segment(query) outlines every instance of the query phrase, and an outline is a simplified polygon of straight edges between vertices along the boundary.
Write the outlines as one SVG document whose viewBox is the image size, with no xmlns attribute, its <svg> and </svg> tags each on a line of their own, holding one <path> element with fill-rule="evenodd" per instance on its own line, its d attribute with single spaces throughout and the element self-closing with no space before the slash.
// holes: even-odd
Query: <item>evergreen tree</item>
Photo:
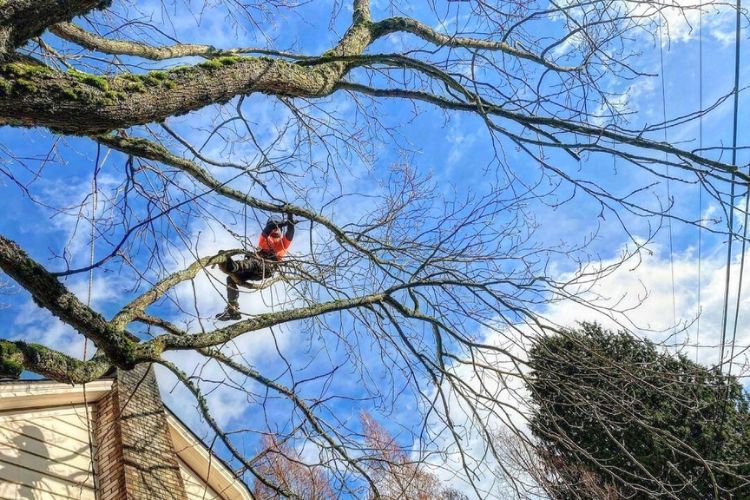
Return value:
<svg viewBox="0 0 750 500">
<path fill-rule="evenodd" d="M 670 496 L 675 498 L 750 497 L 750 419 L 747 394 L 737 380 L 688 360 L 685 356 L 662 353 L 653 343 L 622 332 L 607 331 L 595 324 L 583 323 L 580 329 L 541 338 L 530 352 L 530 364 L 533 370 L 527 382 L 535 405 L 530 428 L 539 441 L 538 449 L 550 479 L 550 493 L 557 498 L 582 498 L 592 491 L 609 492 L 612 497 Z"/>
</svg>

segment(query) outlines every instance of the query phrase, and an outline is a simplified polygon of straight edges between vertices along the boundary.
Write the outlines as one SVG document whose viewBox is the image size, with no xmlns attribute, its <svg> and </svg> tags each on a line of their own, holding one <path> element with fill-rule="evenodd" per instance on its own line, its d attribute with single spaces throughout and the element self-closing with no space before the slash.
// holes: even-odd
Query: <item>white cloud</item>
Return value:
<svg viewBox="0 0 750 500">
<path fill-rule="evenodd" d="M 452 119 L 450 127 L 447 129 L 446 140 L 451 146 L 450 152 L 446 160 L 443 173 L 448 174 L 464 159 L 466 154 L 470 152 L 484 130 L 480 129 L 472 132 L 467 132 L 462 119 L 461 115 L 457 115 Z"/>
<path fill-rule="evenodd" d="M 704 30 L 712 37 L 721 42 L 727 39 L 734 40 L 733 18 L 735 10 L 725 2 L 707 2 L 700 0 L 674 0 L 668 4 L 625 0 L 621 0 L 608 5 L 608 15 L 625 19 L 637 24 L 641 29 L 630 33 L 639 35 L 633 39 L 636 43 L 655 42 L 668 46 L 675 43 L 686 43 L 705 35 Z M 576 33 L 554 48 L 553 55 L 559 57 L 590 41 L 588 38 Z M 577 22 L 570 28 L 571 31 L 578 27 L 578 23 L 591 19 L 590 7 L 576 7 L 576 2 L 565 2 L 562 4 L 570 7 L 565 13 Z M 558 22 L 569 22 L 569 18 L 558 10 L 549 15 L 550 20 Z M 632 29 L 635 24 L 627 26 Z"/>
<path fill-rule="evenodd" d="M 68 326 L 53 316 L 47 311 L 40 308 L 30 301 L 18 307 L 18 319 L 11 328 L 7 338 L 12 339 L 18 339 L 31 343 L 39 343 L 73 357 L 81 359 L 83 353 L 84 337 Z M 89 343 L 88 354 L 93 354 L 94 348 Z"/>
<path fill-rule="evenodd" d="M 600 296 L 599 303 L 603 306 L 618 304 L 620 309 L 633 309 L 627 313 L 604 314 L 595 312 L 585 306 L 567 301 L 553 304 L 543 312 L 550 321 L 560 325 L 572 326 L 576 321 L 596 321 L 615 329 L 618 323 L 628 326 L 632 332 L 657 342 L 667 342 L 674 349 L 694 357 L 697 353 L 699 361 L 705 364 L 712 364 L 718 362 L 718 356 L 726 274 L 725 251 L 720 247 L 705 255 L 701 262 L 701 303 L 698 302 L 698 268 L 697 251 L 694 247 L 675 255 L 671 262 L 665 249 L 655 249 L 654 254 L 645 254 L 641 263 L 637 268 L 631 270 L 627 264 L 598 282 L 591 292 Z M 730 276 L 730 316 L 733 314 L 739 275 L 739 256 L 735 256 Z M 736 338 L 739 345 L 750 345 L 750 327 L 745 327 L 740 320 Z M 750 296 L 744 293 L 740 305 L 740 313 L 750 301 Z M 697 318 L 700 310 L 700 348 L 694 345 L 699 333 Z M 746 286 L 750 273 L 745 265 L 743 282 Z M 674 327 L 675 319 L 679 328 L 675 331 Z M 674 294 L 672 277 L 674 273 Z"/>
</svg>

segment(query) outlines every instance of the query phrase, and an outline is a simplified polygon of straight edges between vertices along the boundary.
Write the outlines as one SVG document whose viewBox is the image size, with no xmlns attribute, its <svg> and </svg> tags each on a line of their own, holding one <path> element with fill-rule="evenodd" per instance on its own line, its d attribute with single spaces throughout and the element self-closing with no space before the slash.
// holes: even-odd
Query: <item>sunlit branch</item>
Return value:
<svg viewBox="0 0 750 500">
<path fill-rule="evenodd" d="M 154 46 L 135 41 L 114 39 L 103 37 L 87 31 L 71 23 L 60 23 L 50 27 L 50 32 L 64 39 L 87 49 L 109 54 L 126 55 L 157 61 L 184 57 L 199 56 L 210 58 L 243 54 L 253 54 L 280 57 L 296 60 L 301 60 L 310 57 L 304 55 L 281 51 L 251 47 L 239 48 L 219 49 L 211 45 L 195 44 L 176 44 L 165 46 Z"/>
</svg>

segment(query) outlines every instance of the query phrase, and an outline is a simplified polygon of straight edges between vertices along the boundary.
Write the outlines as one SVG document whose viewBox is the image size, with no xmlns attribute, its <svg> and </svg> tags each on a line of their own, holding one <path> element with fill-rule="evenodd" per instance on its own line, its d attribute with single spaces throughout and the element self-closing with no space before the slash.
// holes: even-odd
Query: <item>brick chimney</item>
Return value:
<svg viewBox="0 0 750 500">
<path fill-rule="evenodd" d="M 97 403 L 96 416 L 97 469 L 99 500 L 163 499 L 168 500 L 186 500 L 185 488 L 181 477 L 174 447 L 168 431 L 165 411 L 160 396 L 153 369 L 150 365 L 141 365 L 130 371 L 116 370 L 112 391 Z"/>
</svg>

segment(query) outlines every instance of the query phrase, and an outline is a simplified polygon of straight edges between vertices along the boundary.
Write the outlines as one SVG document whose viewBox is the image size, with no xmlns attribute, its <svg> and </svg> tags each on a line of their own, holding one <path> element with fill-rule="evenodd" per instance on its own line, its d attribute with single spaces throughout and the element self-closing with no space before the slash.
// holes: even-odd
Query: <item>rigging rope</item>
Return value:
<svg viewBox="0 0 750 500">
<path fill-rule="evenodd" d="M 749 186 L 745 185 L 745 201 L 742 239 L 740 253 L 740 267 L 734 319 L 730 353 L 729 360 L 728 376 L 731 376 L 736 343 L 737 328 L 741 297 L 745 259 L 746 242 L 747 238 L 748 210 L 750 207 L 750 194 L 748 191 Z M 740 52 L 740 0 L 738 0 L 737 11 L 737 30 L 736 55 L 737 67 L 739 67 Z M 736 105 L 734 118 L 735 138 L 734 152 L 736 155 L 736 141 L 738 114 Z M 737 95 L 739 87 L 739 70 L 737 70 Z M 738 94 L 736 98 L 738 101 Z"/>
<path fill-rule="evenodd" d="M 667 128 L 667 121 L 664 62 L 663 55 L 663 40 L 662 33 L 664 20 L 661 16 L 658 30 L 659 40 L 659 52 L 660 64 L 661 86 L 662 111 L 663 119 L 663 137 L 665 145 L 668 141 Z M 671 217 L 667 217 L 669 248 L 671 277 L 673 325 L 674 333 L 677 332 L 675 286 L 675 278 L 673 252 L 673 237 Z M 666 169 L 667 178 L 666 183 L 668 206 L 671 211 L 672 202 L 670 180 L 670 167 L 667 162 Z M 665 151 L 665 160 L 668 160 L 668 155 Z"/>
<path fill-rule="evenodd" d="M 726 265 L 724 300 L 722 315 L 722 324 L 720 350 L 720 360 L 719 365 L 720 373 L 723 372 L 724 354 L 726 343 L 730 277 L 732 250 L 732 246 L 734 235 L 734 209 L 735 187 L 735 173 L 733 172 L 731 176 L 729 224 L 729 232 Z M 737 145 L 738 103 L 739 85 L 739 80 L 741 17 L 741 0 L 737 0 L 736 5 L 736 24 L 734 91 L 733 126 L 732 159 L 732 165 L 736 167 Z M 736 321 L 735 323 L 735 335 L 736 333 Z M 733 346 L 735 337 L 733 334 Z"/>
<path fill-rule="evenodd" d="M 701 280 L 702 268 L 702 235 L 703 215 L 702 211 L 703 207 L 703 189 L 702 178 L 699 176 L 699 204 L 698 247 L 698 307 L 697 324 L 696 343 L 695 362 L 698 363 L 699 356 L 700 336 L 700 322 L 702 314 L 702 284 Z M 701 6 L 699 9 L 699 106 L 700 110 L 699 117 L 699 150 L 703 153 L 703 39 L 702 35 L 703 25 L 703 10 Z"/>
<path fill-rule="evenodd" d="M 100 163 L 101 145 L 97 143 L 97 149 L 95 165 L 91 183 L 91 203 L 92 205 L 90 227 L 90 251 L 89 258 L 91 267 L 89 271 L 86 306 L 90 307 L 92 298 L 93 280 L 93 267 L 95 256 L 95 239 L 96 213 L 98 202 L 98 192 L 97 179 Z M 91 472 L 96 485 L 95 454 L 93 444 L 93 438 L 91 426 L 91 420 L 86 391 L 86 384 L 84 381 L 82 388 L 86 418 L 86 427 L 88 436 Z M 84 363 L 87 359 L 88 338 L 84 336 L 83 357 Z"/>
<path fill-rule="evenodd" d="M 244 230 L 242 246 L 243 244 L 243 250 L 247 251 L 247 206 L 244 202 L 243 205 L 243 210 Z"/>
</svg>

